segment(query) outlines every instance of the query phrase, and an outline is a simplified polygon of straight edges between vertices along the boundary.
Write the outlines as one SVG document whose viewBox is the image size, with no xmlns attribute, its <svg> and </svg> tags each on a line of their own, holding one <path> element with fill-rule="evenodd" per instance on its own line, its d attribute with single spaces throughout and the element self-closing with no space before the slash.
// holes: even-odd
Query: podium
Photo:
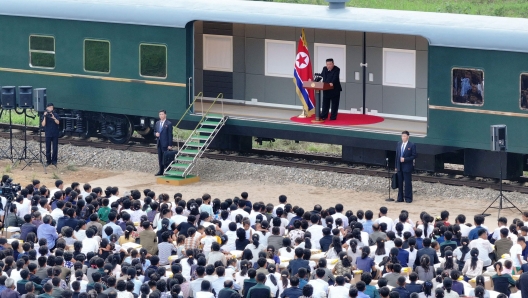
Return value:
<svg viewBox="0 0 528 298">
<path fill-rule="evenodd" d="M 303 88 L 315 90 L 315 93 L 319 95 L 317 96 L 316 94 L 315 101 L 316 101 L 315 108 L 315 120 L 312 120 L 312 123 L 322 123 L 325 121 L 320 118 L 321 101 L 322 97 L 322 93 L 321 91 L 331 90 L 334 88 L 328 83 L 312 81 L 303 81 Z"/>
</svg>

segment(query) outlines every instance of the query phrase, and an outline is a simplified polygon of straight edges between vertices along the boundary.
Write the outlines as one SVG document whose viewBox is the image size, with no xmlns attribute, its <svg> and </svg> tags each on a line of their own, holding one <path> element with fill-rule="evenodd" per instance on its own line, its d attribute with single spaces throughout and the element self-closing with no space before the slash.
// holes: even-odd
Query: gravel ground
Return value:
<svg viewBox="0 0 528 298">
<path fill-rule="evenodd" d="M 387 192 L 388 180 L 383 178 L 357 175 L 324 172 L 306 169 L 290 168 L 205 159 L 200 159 L 194 171 L 205 181 L 224 181 L 247 180 L 279 184 L 294 183 L 331 188 L 382 193 Z M 157 172 L 157 156 L 149 153 L 143 153 L 67 145 L 59 145 L 59 164 L 81 167 L 90 167 L 116 171 L 135 171 L 153 173 Z M 481 200 L 487 200 L 497 196 L 498 192 L 490 189 L 477 189 L 419 182 L 413 182 L 414 193 L 419 193 L 427 197 L 440 197 L 453 199 L 462 198 L 469 198 Z M 521 203 L 527 202 L 528 195 L 517 193 L 506 193 L 509 200 Z M 29 149 L 38 152 L 38 142 L 28 142 Z M 15 151 L 19 151 L 24 142 L 14 140 Z M 0 145 L 0 149 L 6 150 L 10 142 L 4 139 Z"/>
</svg>

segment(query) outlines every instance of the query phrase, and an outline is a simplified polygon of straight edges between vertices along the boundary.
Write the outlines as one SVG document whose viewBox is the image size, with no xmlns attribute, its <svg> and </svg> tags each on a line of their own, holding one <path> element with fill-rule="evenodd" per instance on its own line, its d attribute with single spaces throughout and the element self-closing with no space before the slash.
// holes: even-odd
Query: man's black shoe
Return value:
<svg viewBox="0 0 528 298">
<path fill-rule="evenodd" d="M 331 121 L 338 120 L 335 118 L 330 118 Z"/>
<path fill-rule="evenodd" d="M 394 202 L 398 203 L 402 203 L 405 201 L 401 200 L 397 200 Z"/>
<path fill-rule="evenodd" d="M 57 163 L 55 162 L 51 164 L 54 166 L 57 167 Z"/>
<path fill-rule="evenodd" d="M 162 175 L 164 174 L 159 172 L 154 175 L 156 176 L 164 176 Z"/>
<path fill-rule="evenodd" d="M 412 203 L 412 200 L 406 200 L 406 203 Z"/>
<path fill-rule="evenodd" d="M 46 162 L 46 166 L 52 165 L 51 164 L 51 162 Z"/>
</svg>

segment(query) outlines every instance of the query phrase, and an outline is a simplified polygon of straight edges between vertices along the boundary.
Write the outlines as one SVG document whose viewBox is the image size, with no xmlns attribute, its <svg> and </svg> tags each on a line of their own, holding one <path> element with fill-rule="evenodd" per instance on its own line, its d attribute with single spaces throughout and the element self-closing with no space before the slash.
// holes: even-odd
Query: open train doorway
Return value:
<svg viewBox="0 0 528 298">
<path fill-rule="evenodd" d="M 351 116 L 364 113 L 383 117 L 383 122 L 339 128 L 391 134 L 398 134 L 403 130 L 410 130 L 414 136 L 427 136 L 427 109 L 428 41 L 421 36 L 364 32 L 360 31 L 329 30 L 304 28 L 314 73 L 320 72 L 327 58 L 332 58 L 341 70 L 340 80 L 342 88 L 339 112 Z M 297 125 L 290 119 L 302 112 L 302 106 L 293 83 L 293 75 L 297 44 L 303 28 L 279 26 L 196 21 L 194 25 L 194 95 L 203 94 L 205 102 L 214 99 L 219 93 L 223 93 L 224 113 L 232 118 Z M 196 105 L 195 112 L 201 114 L 200 105 Z M 212 109 L 221 109 L 219 104 Z M 333 125 L 327 125 L 330 130 Z"/>
</svg>

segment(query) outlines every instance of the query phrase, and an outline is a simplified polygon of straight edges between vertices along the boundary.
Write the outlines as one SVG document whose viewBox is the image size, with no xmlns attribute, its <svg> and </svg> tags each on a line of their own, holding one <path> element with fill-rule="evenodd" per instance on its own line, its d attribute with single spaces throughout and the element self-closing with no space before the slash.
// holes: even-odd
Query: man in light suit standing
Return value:
<svg viewBox="0 0 528 298">
<path fill-rule="evenodd" d="M 416 157 L 416 148 L 415 144 L 409 141 L 409 131 L 403 131 L 401 137 L 402 141 L 398 143 L 396 150 L 395 168 L 396 168 L 398 180 L 398 197 L 396 202 L 404 202 L 411 203 L 413 198 L 412 197 L 412 172 L 414 168 L 414 161 Z"/>
<path fill-rule="evenodd" d="M 159 172 L 155 175 L 158 176 L 163 175 L 164 170 L 163 157 L 165 152 L 172 149 L 173 135 L 173 126 L 171 122 L 166 119 L 166 110 L 159 110 L 159 118 L 160 120 L 156 122 L 154 130 L 157 138 L 157 146 L 159 165 Z"/>
</svg>

